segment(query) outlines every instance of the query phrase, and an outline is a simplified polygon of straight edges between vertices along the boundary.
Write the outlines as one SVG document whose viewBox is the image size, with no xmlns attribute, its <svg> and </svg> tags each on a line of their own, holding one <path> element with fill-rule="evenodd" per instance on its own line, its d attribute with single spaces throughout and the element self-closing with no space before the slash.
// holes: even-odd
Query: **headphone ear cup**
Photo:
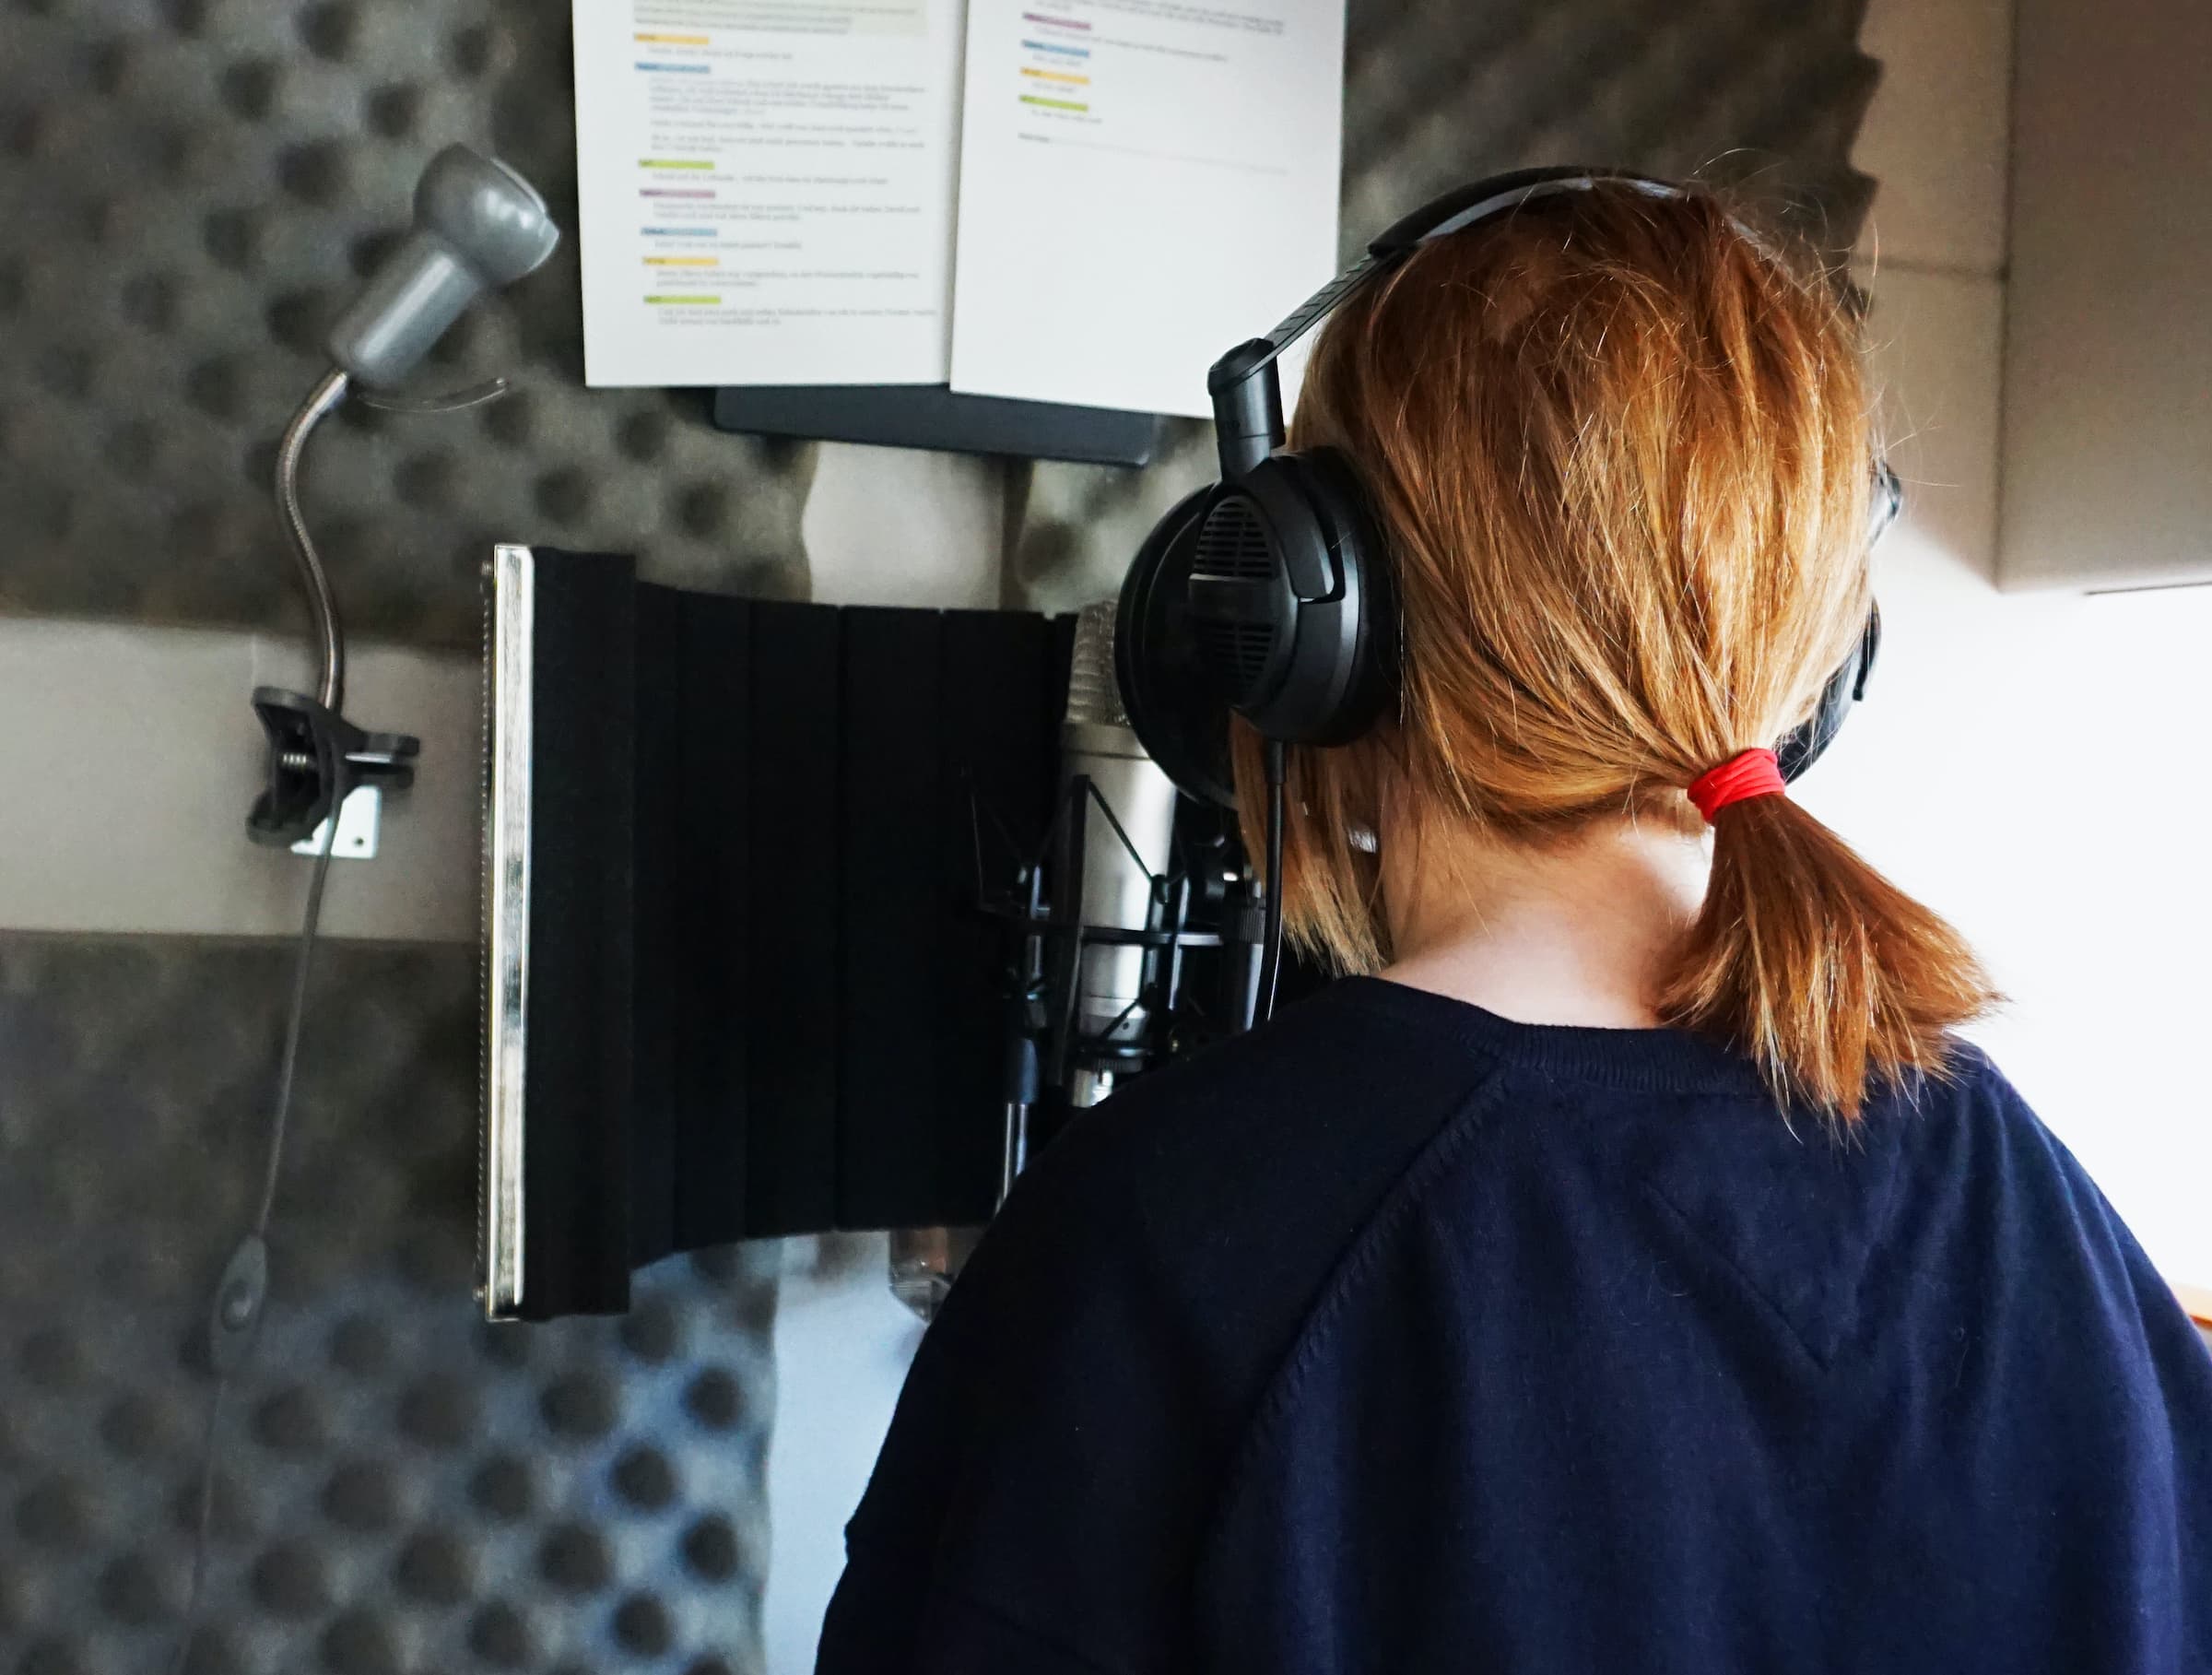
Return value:
<svg viewBox="0 0 2212 1675">
<path fill-rule="evenodd" d="M 1339 595 L 1336 620 L 1319 619 L 1315 661 L 1330 668 L 1326 717 L 1318 721 L 1304 742 L 1324 745 L 1346 744 L 1371 732 L 1396 703 L 1403 679 L 1401 619 L 1394 569 L 1372 506 L 1350 462 L 1337 451 L 1323 447 L 1293 457 L 1330 537 L 1336 560 Z"/>
<path fill-rule="evenodd" d="M 1203 515 L 1217 492 L 1210 486 L 1185 496 L 1168 512 L 1146 537 L 1124 581 L 1118 602 L 1114 652 L 1117 680 L 1124 710 L 1143 749 L 1187 796 L 1230 809 L 1235 803 L 1229 744 L 1230 709 L 1197 646 L 1188 607 L 1188 592 Z"/>
<path fill-rule="evenodd" d="M 1397 687 L 1395 597 L 1366 499 L 1348 463 L 1332 450 L 1276 454 L 1218 490 L 1201 518 L 1187 590 L 1194 647 L 1221 695 L 1265 737 L 1286 743 L 1333 745 L 1357 738 L 1373 725 Z"/>
<path fill-rule="evenodd" d="M 1778 767 L 1786 782 L 1794 781 L 1824 754 L 1857 702 L 1863 699 L 1878 655 L 1882 626 L 1878 603 L 1870 603 L 1867 619 L 1853 650 L 1825 684 L 1813 715 L 1786 736 L 1776 748 Z M 1877 457 L 1873 464 L 1874 499 L 1870 523 L 1869 549 L 1877 545 L 1901 514 L 1903 501 L 1902 482 L 1885 458 Z"/>
<path fill-rule="evenodd" d="M 1826 681 L 1811 717 L 1786 735 L 1776 748 L 1777 763 L 1785 782 L 1794 782 L 1823 755 L 1848 718 L 1853 705 L 1863 698 L 1878 653 L 1881 632 L 1879 607 L 1870 607 L 1868 619 L 1852 652 Z"/>
</svg>

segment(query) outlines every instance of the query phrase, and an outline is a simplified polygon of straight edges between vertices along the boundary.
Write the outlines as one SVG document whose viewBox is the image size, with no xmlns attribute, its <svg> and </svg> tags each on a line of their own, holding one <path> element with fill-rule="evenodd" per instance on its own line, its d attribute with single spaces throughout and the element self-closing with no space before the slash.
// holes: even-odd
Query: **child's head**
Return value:
<svg viewBox="0 0 2212 1675">
<path fill-rule="evenodd" d="M 1386 829 L 1393 843 L 1477 824 L 1491 837 L 1538 843 L 1606 818 L 1695 824 L 1684 789 L 1702 773 L 1750 747 L 1771 747 L 1803 718 L 1864 629 L 1870 602 L 1866 559 L 1877 478 L 1872 404 L 1852 313 L 1828 277 L 1749 231 L 1709 194 L 1660 197 L 1622 183 L 1538 199 L 1497 220 L 1432 241 L 1344 304 L 1326 325 L 1303 384 L 1292 442 L 1340 450 L 1362 478 L 1387 546 L 1403 618 L 1403 694 L 1398 714 L 1353 746 L 1293 751 L 1285 873 L 1287 916 L 1294 935 L 1355 970 L 1391 957 L 1378 865 L 1356 833 Z M 1779 1088 L 1850 1115 L 1870 1077 L 1940 1062 L 1942 1032 L 1984 1004 L 1988 985 L 1954 932 L 1880 879 L 1818 822 L 1783 797 L 1765 796 L 1718 812 L 1712 886 L 1661 1001 L 1669 1020 L 1726 1036 L 1759 1057 Z M 1257 809 L 1255 753 L 1246 735 L 1238 749 L 1244 808 Z"/>
</svg>

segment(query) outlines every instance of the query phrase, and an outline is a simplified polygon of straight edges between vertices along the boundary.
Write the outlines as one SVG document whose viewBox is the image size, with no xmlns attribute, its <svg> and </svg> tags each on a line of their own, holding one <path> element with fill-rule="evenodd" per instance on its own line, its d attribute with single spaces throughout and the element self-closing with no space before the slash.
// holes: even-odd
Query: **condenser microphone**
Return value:
<svg viewBox="0 0 2212 1675">
<path fill-rule="evenodd" d="M 1253 879 L 1233 826 L 1218 808 L 1186 798 L 1132 726 L 1115 657 L 1118 605 L 1110 600 L 1083 608 L 1075 624 L 1061 738 L 1060 789 L 1043 841 L 1032 851 L 1018 850 L 1009 886 L 989 883 L 980 848 L 982 826 L 1010 832 L 1004 820 L 979 821 L 978 878 L 981 908 L 1008 926 L 1002 1197 L 1026 1169 L 1035 1120 L 1049 1145 L 1069 1112 L 1100 1103 L 1124 1081 L 1206 1043 L 1251 1028 L 1257 1001 L 1262 931 Z"/>
<path fill-rule="evenodd" d="M 1074 797 L 1082 856 L 1076 909 L 1086 931 L 1143 932 L 1159 924 L 1154 881 L 1169 873 L 1178 794 L 1171 779 L 1148 755 L 1131 727 L 1115 674 L 1116 603 L 1110 599 L 1085 607 L 1079 614 L 1072 655 L 1068 702 L 1061 735 L 1063 790 L 1072 794 L 1083 779 L 1096 795 Z M 1084 939 L 1076 973 L 1076 1024 L 1080 1039 L 1124 1044 L 1143 1039 L 1150 1020 L 1146 992 L 1146 950 L 1141 946 Z M 1066 1094 L 1071 1106 L 1090 1106 L 1111 1093 L 1117 1072 L 1091 1066 L 1072 1067 Z"/>
<path fill-rule="evenodd" d="M 524 277 L 549 257 L 560 236 L 542 196 L 516 171 L 458 144 L 441 150 L 424 170 L 414 196 L 415 225 L 333 325 L 325 343 L 335 365 L 371 388 L 389 387 L 405 379 L 476 297 Z"/>
</svg>

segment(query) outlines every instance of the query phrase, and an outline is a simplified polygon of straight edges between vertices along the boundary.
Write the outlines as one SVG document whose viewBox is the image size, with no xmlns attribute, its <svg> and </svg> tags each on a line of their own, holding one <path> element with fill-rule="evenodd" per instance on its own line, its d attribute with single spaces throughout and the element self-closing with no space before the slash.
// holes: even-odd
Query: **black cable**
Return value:
<svg viewBox="0 0 2212 1675">
<path fill-rule="evenodd" d="M 335 846 L 343 795 L 334 795 L 322 847 L 317 854 L 298 945 L 283 1047 L 273 1105 L 265 1179 L 254 1223 L 255 1234 L 265 1237 L 274 1206 L 286 1139 L 310 974 L 329 867 Z"/>
<path fill-rule="evenodd" d="M 1281 741 L 1271 739 L 1265 745 L 1265 774 L 1267 788 L 1265 886 L 1262 961 L 1257 1018 L 1264 1022 L 1273 1016 L 1279 975 L 1283 926 L 1281 886 L 1286 811 L 1287 748 Z"/>
<path fill-rule="evenodd" d="M 265 1239 L 274 1206 L 287 1135 L 309 982 L 325 886 L 346 788 L 341 781 L 333 797 L 321 848 L 317 853 L 298 942 L 280 1061 L 274 1091 L 264 1185 L 252 1231 L 242 1244 Z M 190 1584 L 170 1675 L 183 1671 L 198 1627 L 211 1535 L 215 1476 L 218 1461 L 220 1424 L 231 1382 L 244 1365 L 241 1356 L 220 1368 L 210 1401 L 201 1453 L 199 1487 Z M 266 1293 L 265 1270 L 239 1330 L 256 1334 Z M 211 1332 L 218 1334 L 237 1257 L 227 1266 L 211 1318 Z"/>
</svg>

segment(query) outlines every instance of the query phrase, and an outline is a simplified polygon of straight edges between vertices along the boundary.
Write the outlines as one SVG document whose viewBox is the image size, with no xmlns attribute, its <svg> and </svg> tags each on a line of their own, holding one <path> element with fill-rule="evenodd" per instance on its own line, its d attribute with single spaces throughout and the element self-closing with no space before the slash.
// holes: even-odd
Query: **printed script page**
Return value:
<svg viewBox="0 0 2212 1675">
<path fill-rule="evenodd" d="M 948 374 L 952 225 L 962 9 L 958 0 L 574 0 L 580 206 L 587 382 L 594 386 L 944 382 Z"/>
<path fill-rule="evenodd" d="M 972 0 L 969 7 L 951 377 L 955 389 L 1081 405 L 1206 416 L 1206 368 L 1233 344 L 1265 333 L 1330 276 L 1335 265 L 1345 18 L 1343 0 Z"/>
</svg>

